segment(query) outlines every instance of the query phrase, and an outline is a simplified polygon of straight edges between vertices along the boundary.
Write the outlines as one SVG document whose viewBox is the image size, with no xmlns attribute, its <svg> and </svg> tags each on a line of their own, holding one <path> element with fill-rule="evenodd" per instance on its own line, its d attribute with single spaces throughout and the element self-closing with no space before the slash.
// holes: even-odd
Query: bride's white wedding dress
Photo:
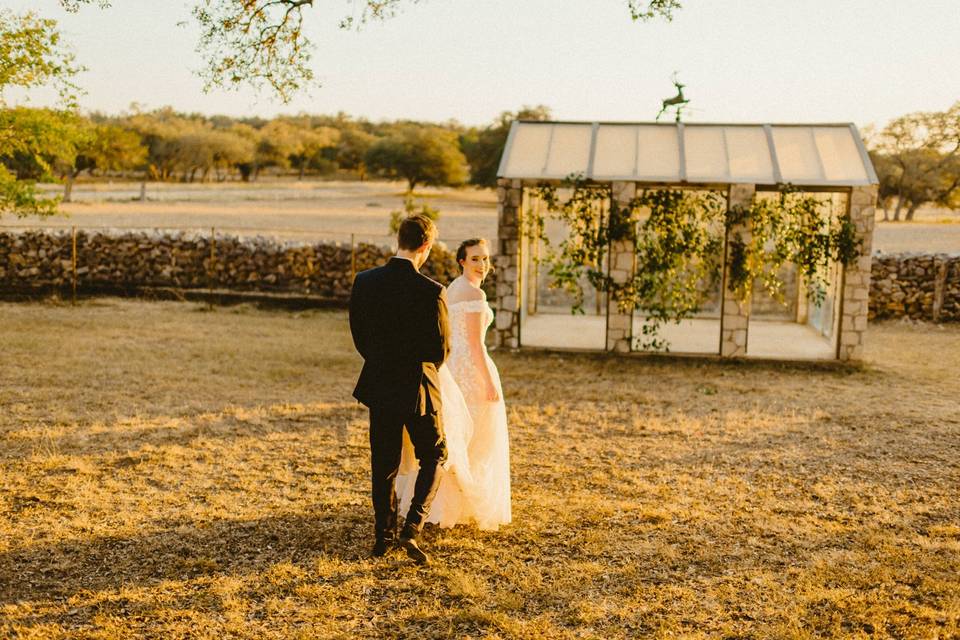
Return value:
<svg viewBox="0 0 960 640">
<path fill-rule="evenodd" d="M 499 375 L 494 363 L 483 348 L 485 363 L 497 389 L 499 400 L 493 403 L 486 399 L 485 379 L 471 356 L 467 333 L 467 321 L 476 321 L 476 314 L 482 314 L 481 345 L 487 329 L 493 320 L 493 314 L 481 290 L 477 289 L 473 299 L 459 300 L 448 305 L 451 334 L 451 352 L 446 362 L 439 370 L 442 405 L 441 419 L 447 442 L 448 457 L 440 472 L 441 481 L 426 521 L 446 527 L 473 522 L 481 529 L 493 530 L 511 521 L 509 448 L 505 405 Z M 407 509 L 411 500 L 418 466 L 410 440 L 404 431 L 401 464 L 396 484 L 401 513 Z"/>
</svg>

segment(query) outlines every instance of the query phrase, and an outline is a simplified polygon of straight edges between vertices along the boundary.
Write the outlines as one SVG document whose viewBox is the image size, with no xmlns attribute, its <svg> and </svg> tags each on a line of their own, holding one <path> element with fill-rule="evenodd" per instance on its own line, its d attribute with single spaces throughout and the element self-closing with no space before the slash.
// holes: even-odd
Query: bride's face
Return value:
<svg viewBox="0 0 960 640">
<path fill-rule="evenodd" d="M 478 278 L 482 280 L 486 277 L 490 270 L 490 256 L 485 242 L 477 245 L 471 246 L 466 248 L 466 255 L 465 259 L 461 261 L 464 275 L 472 279 Z"/>
</svg>

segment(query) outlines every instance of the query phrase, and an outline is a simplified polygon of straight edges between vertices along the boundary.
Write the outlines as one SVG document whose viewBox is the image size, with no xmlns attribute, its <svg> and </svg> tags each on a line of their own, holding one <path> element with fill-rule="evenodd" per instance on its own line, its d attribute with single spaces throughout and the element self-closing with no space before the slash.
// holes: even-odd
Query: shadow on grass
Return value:
<svg viewBox="0 0 960 640">
<path fill-rule="evenodd" d="M 256 407 L 228 406 L 221 409 L 183 416 L 164 415 L 145 417 L 132 416 L 120 417 L 95 432 L 85 429 L 59 436 L 46 444 L 60 451 L 84 455 L 125 454 L 117 463 L 120 467 L 136 465 L 144 446 L 189 445 L 198 441 L 223 441 L 259 438 L 278 433 L 294 434 L 329 433 L 341 445 L 347 444 L 349 424 L 367 419 L 366 408 L 352 402 Z M 7 434 L 4 445 L 8 451 L 27 455 L 36 450 L 40 441 L 50 436 L 39 433 L 28 436 Z"/>
<path fill-rule="evenodd" d="M 256 520 L 225 520 L 206 523 L 182 523 L 136 537 L 102 537 L 86 540 L 74 540 L 10 550 L 0 555 L 0 605 L 34 601 L 59 600 L 84 592 L 116 591 L 126 587 L 144 587 L 166 581 L 187 581 L 205 577 L 238 576 L 264 573 L 278 563 L 289 563 L 305 569 L 319 560 L 334 558 L 351 562 L 366 558 L 372 538 L 371 515 L 367 505 L 318 505 L 312 512 L 283 515 Z"/>
</svg>

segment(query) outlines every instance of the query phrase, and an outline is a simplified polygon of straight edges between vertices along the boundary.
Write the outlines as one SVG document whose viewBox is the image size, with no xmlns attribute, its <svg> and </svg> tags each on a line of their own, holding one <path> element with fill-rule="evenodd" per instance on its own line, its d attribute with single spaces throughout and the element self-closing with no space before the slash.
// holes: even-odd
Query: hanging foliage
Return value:
<svg viewBox="0 0 960 640">
<path fill-rule="evenodd" d="M 827 276 L 829 264 L 833 261 L 849 266 L 859 256 L 861 243 L 856 237 L 854 225 L 846 214 L 832 221 L 824 202 L 813 195 L 801 193 L 788 185 L 781 188 L 777 198 L 755 198 L 749 207 L 733 207 L 727 212 L 729 281 L 729 287 L 742 302 L 752 297 L 754 282 L 759 282 L 772 298 L 783 303 L 783 282 L 779 275 L 786 264 L 793 264 L 803 277 L 808 295 L 819 305 L 823 302 L 828 286 Z"/>
<path fill-rule="evenodd" d="M 693 317 L 713 295 L 716 301 L 723 272 L 724 234 L 727 238 L 728 286 L 742 302 L 751 297 L 754 281 L 759 281 L 771 296 L 783 303 L 781 267 L 792 262 L 802 274 L 809 294 L 820 304 L 827 289 L 826 272 L 831 259 L 848 265 L 860 254 L 852 223 L 845 216 L 832 224 L 821 200 L 783 186 L 778 198 L 755 198 L 749 207 L 727 208 L 723 192 L 704 190 L 655 189 L 642 191 L 627 203 L 614 202 L 610 184 L 593 184 L 578 175 L 569 177 L 560 188 L 570 191 L 566 198 L 555 185 L 544 183 L 534 193 L 545 205 L 545 212 L 531 208 L 524 217 L 524 234 L 539 239 L 545 250 L 539 261 L 547 266 L 549 286 L 564 290 L 573 297 L 572 313 L 583 313 L 584 288 L 587 283 L 599 292 L 606 292 L 622 313 L 640 310 L 645 318 L 641 336 L 637 336 L 640 349 L 661 350 L 670 347 L 660 335 L 661 326 Z M 611 246 L 622 240 L 633 246 L 636 266 L 626 282 L 612 278 L 607 264 Z M 556 245 L 545 235 L 545 217 L 561 220 L 568 232 Z"/>
</svg>

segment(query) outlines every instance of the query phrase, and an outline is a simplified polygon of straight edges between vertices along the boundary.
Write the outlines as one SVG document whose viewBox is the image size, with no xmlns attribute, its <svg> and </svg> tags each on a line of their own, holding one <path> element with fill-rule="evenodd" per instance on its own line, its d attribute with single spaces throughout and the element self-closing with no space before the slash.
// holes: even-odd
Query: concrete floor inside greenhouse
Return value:
<svg viewBox="0 0 960 640">
<path fill-rule="evenodd" d="M 812 326 L 781 320 L 751 318 L 748 331 L 747 357 L 798 360 L 830 360 L 836 358 L 836 347 L 833 339 L 824 336 Z M 591 350 L 605 350 L 606 321 L 603 316 L 582 316 L 559 313 L 540 313 L 524 316 L 521 328 L 521 346 L 531 347 Z M 667 324 L 660 328 L 659 337 L 666 341 L 670 352 L 681 354 L 719 354 L 720 318 L 696 318 L 684 320 L 679 324 Z M 643 318 L 634 318 L 634 337 L 642 336 Z"/>
</svg>

